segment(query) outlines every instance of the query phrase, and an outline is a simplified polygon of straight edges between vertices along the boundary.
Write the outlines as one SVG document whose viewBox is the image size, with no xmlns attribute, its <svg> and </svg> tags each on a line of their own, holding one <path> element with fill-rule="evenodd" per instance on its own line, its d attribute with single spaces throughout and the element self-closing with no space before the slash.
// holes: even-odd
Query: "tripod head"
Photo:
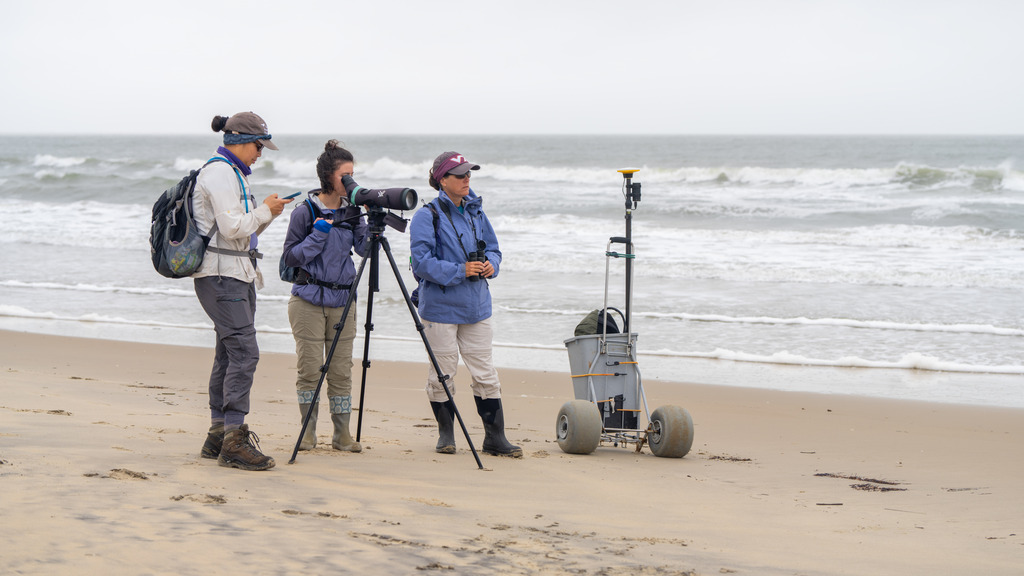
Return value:
<svg viewBox="0 0 1024 576">
<path fill-rule="evenodd" d="M 403 233 L 406 231 L 408 220 L 401 217 L 388 210 L 378 206 L 369 206 L 368 204 L 366 215 L 368 219 L 369 229 L 370 233 L 379 235 L 384 232 L 385 226 L 389 226 Z"/>
</svg>

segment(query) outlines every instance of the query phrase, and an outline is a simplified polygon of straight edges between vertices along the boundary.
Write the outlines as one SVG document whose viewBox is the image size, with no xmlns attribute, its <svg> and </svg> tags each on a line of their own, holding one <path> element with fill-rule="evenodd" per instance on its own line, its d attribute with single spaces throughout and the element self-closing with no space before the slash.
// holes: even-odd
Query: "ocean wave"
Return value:
<svg viewBox="0 0 1024 576">
<path fill-rule="evenodd" d="M 864 168 L 829 167 L 705 166 L 641 166 L 635 180 L 647 185 L 658 184 L 689 184 L 741 185 L 745 187 L 782 186 L 843 189 L 886 186 L 912 189 L 960 186 L 989 190 L 1024 190 L 1024 173 L 1014 170 L 1010 161 L 993 166 L 962 166 L 947 168 L 902 161 L 892 166 Z M 615 174 L 605 166 L 579 166 L 488 163 L 484 170 L 474 174 L 476 180 L 491 179 L 501 182 L 546 183 L 564 183 L 592 186 L 608 186 Z M 356 162 L 356 179 L 365 178 L 368 186 L 374 186 L 373 180 L 422 181 L 430 166 L 430 160 L 412 162 L 400 161 L 385 155 L 378 158 Z M 253 167 L 255 172 L 263 171 L 269 178 L 316 180 L 315 159 L 293 159 L 286 155 L 262 160 Z M 202 165 L 204 159 L 177 158 L 174 165 L 176 171 L 186 171 Z M 57 167 L 59 159 L 54 159 L 51 165 Z"/>
<path fill-rule="evenodd" d="M 158 296 L 195 298 L 195 292 L 190 283 L 180 283 L 180 285 L 189 287 L 184 289 L 175 287 L 159 288 L 118 286 L 114 285 L 104 286 L 82 283 L 36 282 L 28 282 L 17 280 L 1 280 L 0 287 L 29 289 L 34 290 L 46 290 L 105 294 L 125 294 L 141 296 Z M 273 294 L 261 291 L 257 293 L 257 301 L 279 302 L 287 302 L 290 298 L 290 294 Z M 384 304 L 388 303 L 386 298 Z"/>
<path fill-rule="evenodd" d="M 87 158 L 77 157 L 61 157 L 45 154 L 37 154 L 34 158 L 32 165 L 37 166 L 57 168 L 68 168 L 85 164 L 88 160 Z"/>
<path fill-rule="evenodd" d="M 1024 374 L 1024 365 L 977 365 L 944 361 L 928 355 L 919 353 L 909 353 L 894 361 L 879 361 L 850 356 L 833 359 L 812 358 L 782 351 L 767 355 L 760 355 L 718 348 L 709 352 L 695 351 L 651 350 L 638 354 L 641 361 L 644 356 L 707 359 L 751 363 L 801 366 L 919 370 L 945 372 L 1003 374 L 1013 375 Z M 168 328 L 190 330 L 213 331 L 213 325 L 204 322 L 187 324 L 147 320 L 134 320 L 92 313 L 75 316 L 62 315 L 50 312 L 34 312 L 18 306 L 0 305 L 0 317 L 10 317 L 95 324 L 125 325 L 147 328 Z M 563 346 L 531 343 L 494 342 L 495 347 L 559 351 Z M 261 325 L 256 327 L 258 333 L 291 335 L 291 328 Z M 413 343 L 420 339 L 410 337 L 374 335 L 374 339 L 399 341 Z M 356 334 L 357 339 L 363 338 L 363 334 Z"/>
<path fill-rule="evenodd" d="M 885 225 L 817 230 L 776 230 L 698 229 L 673 226 L 669 224 L 647 223 L 633 231 L 638 277 L 695 280 L 909 286 L 924 287 L 1014 287 L 1024 280 L 1024 270 L 1020 266 L 1020 254 L 1024 247 L 1024 236 L 1016 230 L 993 230 L 968 226 L 943 227 L 902 225 Z M 505 270 L 519 272 L 542 272 L 562 268 L 600 273 L 605 267 L 603 254 L 610 235 L 619 229 L 604 220 L 567 215 L 499 216 L 491 220 L 501 233 Z M 648 265 L 656 258 L 657 266 Z"/>
<path fill-rule="evenodd" d="M 53 312 L 37 312 L 22 307 L 9 305 L 0 305 L 0 317 L 22 318 L 37 320 L 72 322 L 87 324 L 97 324 L 120 325 L 148 328 L 160 328 L 208 331 L 214 331 L 212 323 L 203 322 L 191 323 L 179 323 L 149 320 L 135 320 L 93 313 L 88 313 L 74 316 L 58 314 Z M 493 342 L 495 347 L 547 350 L 562 350 L 564 346 L 540 344 L 525 344 L 505 342 Z M 379 340 L 412 343 L 419 343 L 423 340 L 418 337 L 374 334 L 372 339 Z M 284 335 L 292 335 L 292 329 L 288 327 L 277 327 L 266 325 L 256 325 L 257 333 Z M 366 333 L 357 329 L 356 340 L 364 338 Z"/>
<path fill-rule="evenodd" d="M 1014 170 L 1009 162 L 994 166 L 944 168 L 903 162 L 891 167 L 863 168 L 827 168 L 736 166 L 642 167 L 635 178 L 646 185 L 661 184 L 709 183 L 720 185 L 741 185 L 748 187 L 771 186 L 792 186 L 806 188 L 835 188 L 842 189 L 886 186 L 913 189 L 959 186 L 988 190 L 1024 190 L 1024 174 Z M 609 168 L 602 167 L 544 166 L 494 163 L 473 176 L 478 179 L 489 178 L 499 181 L 552 183 L 556 182 L 607 187 L 609 183 Z M 428 164 L 398 162 L 385 157 L 364 168 L 368 176 L 388 179 L 421 178 Z"/>
<path fill-rule="evenodd" d="M 941 167 L 904 161 L 891 166 L 859 168 L 844 167 L 702 166 L 641 166 L 636 178 L 645 186 L 669 189 L 707 188 L 711 191 L 733 188 L 742 190 L 785 189 L 792 193 L 876 190 L 915 192 L 960 188 L 981 192 L 1024 192 L 1024 173 L 1014 169 L 1012 162 L 1007 160 L 997 165 Z M 180 156 L 170 162 L 37 154 L 23 166 L 38 180 L 69 179 L 92 176 L 108 177 L 114 175 L 131 180 L 151 178 L 173 181 L 204 164 L 208 158 Z M 490 181 L 535 185 L 570 185 L 584 188 L 589 192 L 595 187 L 617 187 L 619 181 L 608 167 L 600 166 L 582 166 L 491 163 L 474 176 L 475 181 Z M 397 182 L 407 186 L 422 186 L 431 161 L 402 161 L 386 155 L 356 162 L 356 180 L 368 187 L 391 187 Z M 260 185 L 304 189 L 318 187 L 314 159 L 276 155 L 262 160 L 252 167 Z M 999 199 L 1024 204 L 1024 199 Z"/>
<path fill-rule="evenodd" d="M 179 297 L 195 297 L 195 291 L 175 288 L 148 288 L 113 286 L 101 286 L 80 283 L 72 284 L 52 282 L 26 282 L 18 280 L 4 280 L 0 282 L 0 287 L 19 288 L 38 290 L 52 290 L 95 293 L 118 294 L 116 293 L 139 295 L 153 295 Z"/>
<path fill-rule="evenodd" d="M 928 355 L 919 353 L 909 353 L 894 361 L 875 361 L 852 356 L 835 359 L 825 359 L 811 358 L 783 351 L 768 355 L 758 355 L 719 348 L 709 352 L 678 352 L 666 350 L 649 351 L 644 354 L 652 356 L 711 359 L 753 363 L 803 366 L 918 370 L 944 372 L 998 374 L 1005 374 L 1009 375 L 1024 374 L 1024 365 L 1001 365 L 993 366 L 968 364 L 944 361 Z"/>
<path fill-rule="evenodd" d="M 935 332 L 958 334 L 982 334 L 998 336 L 1024 337 L 1024 330 L 988 325 L 966 324 L 907 323 L 873 320 L 860 320 L 841 318 L 812 318 L 741 317 L 713 314 L 697 314 L 678 312 L 671 313 L 632 311 L 631 315 L 636 318 L 647 318 L 657 320 L 682 320 L 696 322 L 767 325 L 825 326 L 890 331 Z M 532 309 L 510 306 L 498 306 L 502 310 L 519 314 L 551 316 L 570 316 L 582 318 L 592 310 L 540 309 Z"/>
<path fill-rule="evenodd" d="M 40 216 L 53 213 L 53 204 L 39 202 L 11 200 L 0 201 L 0 242 L 21 243 L 33 245 L 147 249 L 152 210 L 151 206 L 114 204 L 91 200 L 64 203 L 61 208 L 74 217 L 60 219 L 59 233 L 40 233 Z M 159 193 L 153 193 L 154 202 Z"/>
<path fill-rule="evenodd" d="M 941 227 L 909 224 L 888 224 L 803 230 L 787 229 L 684 228 L 673 223 L 654 220 L 635 225 L 633 232 L 634 243 L 649 248 L 672 246 L 686 246 L 705 253 L 718 247 L 744 247 L 751 256 L 760 252 L 756 247 L 769 245 L 799 247 L 813 246 L 857 248 L 891 248 L 962 249 L 983 246 L 987 249 L 1024 250 L 1024 234 L 1016 230 L 997 230 L 966 225 Z M 535 215 L 496 215 L 490 220 L 502 234 L 521 234 L 546 243 L 561 238 L 587 238 L 591 246 L 603 247 L 609 236 L 619 230 L 619 225 L 607 219 L 566 214 L 539 214 Z"/>
<path fill-rule="evenodd" d="M 657 313 L 650 312 L 637 314 L 641 317 L 677 319 L 698 322 L 775 325 L 823 326 L 890 331 L 937 332 L 959 334 L 982 334 L 1000 336 L 1024 337 L 1024 330 L 987 325 L 967 324 L 904 323 L 888 321 L 859 320 L 840 318 L 810 318 L 734 317 L 722 315 L 706 315 L 682 313 Z"/>
<path fill-rule="evenodd" d="M 37 312 L 17 306 L 7 305 L 0 305 L 0 316 L 32 319 L 92 323 L 127 325 L 147 327 L 213 330 L 213 324 L 201 323 L 186 324 L 147 320 L 135 320 L 93 313 L 89 313 L 75 316 L 63 315 L 51 312 Z"/>
<path fill-rule="evenodd" d="M 173 169 L 176 173 L 180 173 L 183 176 L 188 174 L 192 170 L 198 169 L 205 164 L 208 158 L 191 158 L 177 157 L 173 163 Z"/>
</svg>

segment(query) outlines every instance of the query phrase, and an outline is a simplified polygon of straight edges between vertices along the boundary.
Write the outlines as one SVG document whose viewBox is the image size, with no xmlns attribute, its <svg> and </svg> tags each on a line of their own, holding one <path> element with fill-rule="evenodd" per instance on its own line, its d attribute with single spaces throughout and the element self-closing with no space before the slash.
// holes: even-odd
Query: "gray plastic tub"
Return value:
<svg viewBox="0 0 1024 576">
<path fill-rule="evenodd" d="M 606 428 L 636 428 L 639 409 L 639 373 L 636 361 L 636 333 L 578 336 L 564 341 L 568 352 L 575 399 L 596 402 Z"/>
</svg>

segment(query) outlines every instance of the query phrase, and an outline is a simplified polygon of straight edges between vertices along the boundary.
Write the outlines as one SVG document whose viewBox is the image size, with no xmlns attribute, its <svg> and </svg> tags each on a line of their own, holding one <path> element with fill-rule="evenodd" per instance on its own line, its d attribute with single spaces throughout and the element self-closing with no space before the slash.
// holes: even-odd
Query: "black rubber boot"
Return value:
<svg viewBox="0 0 1024 576">
<path fill-rule="evenodd" d="M 485 436 L 482 451 L 487 454 L 517 458 L 521 458 L 523 453 L 521 448 L 510 443 L 505 437 L 502 405 L 500 398 L 492 398 L 484 400 L 479 397 L 474 396 L 477 406 L 478 413 L 482 419 L 485 431 Z"/>
<path fill-rule="evenodd" d="M 454 434 L 454 404 L 451 400 L 444 402 L 430 402 L 431 406 L 438 424 L 439 438 L 436 448 L 436 452 L 446 454 L 454 454 L 456 450 Z"/>
</svg>

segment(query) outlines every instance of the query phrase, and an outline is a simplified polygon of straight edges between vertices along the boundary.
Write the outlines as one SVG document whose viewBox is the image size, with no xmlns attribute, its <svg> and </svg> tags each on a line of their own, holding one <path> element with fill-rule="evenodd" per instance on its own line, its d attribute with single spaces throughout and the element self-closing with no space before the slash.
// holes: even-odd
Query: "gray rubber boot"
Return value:
<svg viewBox="0 0 1024 576">
<path fill-rule="evenodd" d="M 492 398 L 484 400 L 479 397 L 474 396 L 477 405 L 478 413 L 481 417 L 485 431 L 485 437 L 482 447 L 482 451 L 487 454 L 517 458 L 522 458 L 523 452 L 521 448 L 510 443 L 505 437 L 504 428 L 503 410 L 500 398 Z"/>
<path fill-rule="evenodd" d="M 454 432 L 454 404 L 451 400 L 444 402 L 430 402 L 433 411 L 438 425 L 439 435 L 439 439 L 436 446 L 436 452 L 446 454 L 454 454 L 456 450 Z"/>
<path fill-rule="evenodd" d="M 299 445 L 299 450 L 307 451 L 311 450 L 315 447 L 317 442 L 316 435 L 316 427 L 318 415 L 319 404 L 305 403 L 299 402 L 300 424 L 300 431 L 302 423 L 305 419 L 307 411 L 312 407 L 313 412 L 310 417 L 309 423 Z"/>
<path fill-rule="evenodd" d="M 350 433 L 351 403 L 351 396 L 335 396 L 330 398 L 331 419 L 334 426 L 334 432 L 332 440 L 332 447 L 337 450 L 358 453 L 362 451 L 361 444 L 353 439 Z"/>
</svg>

